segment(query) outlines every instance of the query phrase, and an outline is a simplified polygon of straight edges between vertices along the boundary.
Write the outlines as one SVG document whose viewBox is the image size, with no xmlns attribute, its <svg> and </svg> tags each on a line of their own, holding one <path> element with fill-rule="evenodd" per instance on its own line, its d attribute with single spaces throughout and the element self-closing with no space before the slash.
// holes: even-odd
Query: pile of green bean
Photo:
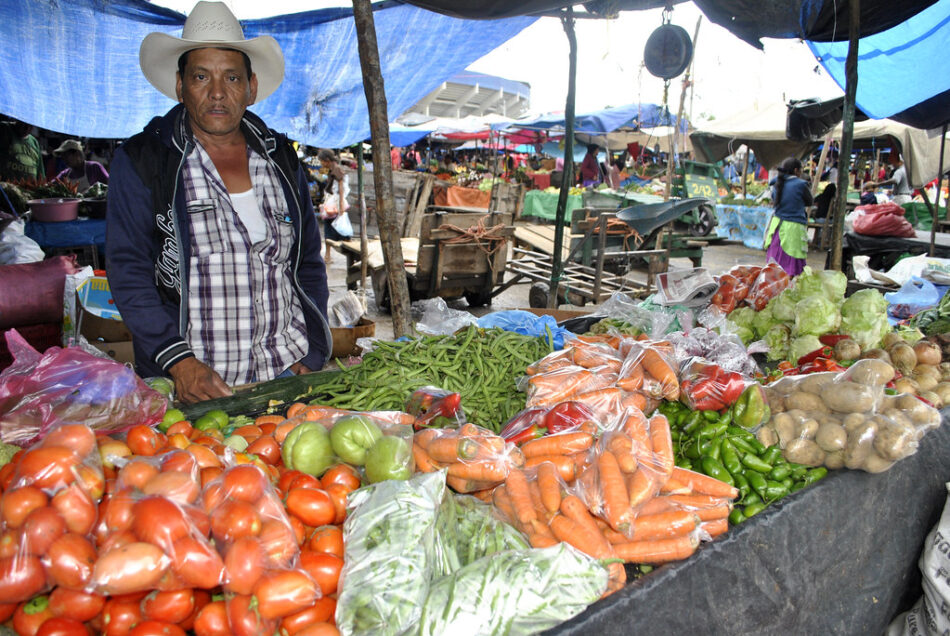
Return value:
<svg viewBox="0 0 950 636">
<path fill-rule="evenodd" d="M 516 380 L 525 373 L 526 367 L 552 351 L 552 338 L 527 336 L 495 328 L 485 329 L 470 326 L 449 336 L 426 336 L 404 341 L 377 341 L 374 350 L 364 355 L 361 363 L 341 370 L 337 378 L 316 388 L 312 403 L 354 410 L 403 410 L 406 400 L 413 391 L 424 386 L 432 386 L 460 393 L 467 421 L 497 432 L 514 415 L 525 407 L 525 394 L 517 391 Z"/>
<path fill-rule="evenodd" d="M 778 446 L 765 447 L 751 432 L 732 424 L 733 414 L 731 408 L 722 413 L 715 411 L 691 411 L 679 402 L 664 402 L 659 409 L 669 418 L 677 465 L 713 477 L 738 488 L 740 494 L 729 517 L 731 524 L 737 524 L 762 511 L 770 504 L 825 477 L 828 471 L 825 467 L 812 468 L 803 465 L 787 462 Z"/>
</svg>

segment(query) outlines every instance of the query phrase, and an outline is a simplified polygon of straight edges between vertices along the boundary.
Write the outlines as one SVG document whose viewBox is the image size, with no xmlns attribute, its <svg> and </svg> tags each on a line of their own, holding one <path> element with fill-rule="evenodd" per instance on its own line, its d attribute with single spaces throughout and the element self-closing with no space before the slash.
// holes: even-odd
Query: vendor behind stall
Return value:
<svg viewBox="0 0 950 636">
<path fill-rule="evenodd" d="M 601 172 L 598 160 L 599 147 L 594 144 L 587 145 L 587 152 L 581 164 L 579 172 L 581 183 L 585 187 L 598 184 L 601 180 Z"/>
<path fill-rule="evenodd" d="M 896 155 L 896 168 L 889 179 L 877 182 L 868 182 L 873 187 L 880 187 L 890 185 L 894 186 L 893 190 L 892 201 L 899 206 L 912 201 L 912 193 L 902 155 Z"/>
<path fill-rule="evenodd" d="M 109 174 L 100 163 L 86 160 L 82 144 L 78 140 L 68 139 L 53 151 L 54 156 L 62 158 L 66 163 L 68 167 L 59 173 L 55 178 L 76 183 L 80 193 L 97 183 L 108 183 Z"/>
<path fill-rule="evenodd" d="M 769 183 L 773 186 L 773 200 L 774 212 L 766 235 L 767 257 L 775 261 L 792 277 L 801 273 L 805 267 L 808 248 L 806 208 L 813 203 L 809 184 L 801 178 L 802 172 L 801 161 L 790 156 L 780 164 L 776 178 Z"/>
</svg>

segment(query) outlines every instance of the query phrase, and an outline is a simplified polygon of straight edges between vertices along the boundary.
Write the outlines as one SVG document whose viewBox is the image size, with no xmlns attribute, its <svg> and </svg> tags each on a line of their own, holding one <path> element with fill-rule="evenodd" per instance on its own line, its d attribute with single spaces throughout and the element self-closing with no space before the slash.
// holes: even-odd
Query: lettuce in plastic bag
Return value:
<svg viewBox="0 0 950 636">
<path fill-rule="evenodd" d="M 858 291 L 845 300 L 841 307 L 841 333 L 849 335 L 853 339 L 865 350 L 878 347 L 881 343 L 885 334 L 891 329 L 886 315 L 888 303 L 881 293 L 872 289 L 864 289 Z"/>
<path fill-rule="evenodd" d="M 790 342 L 788 359 L 796 364 L 799 358 L 803 356 L 819 349 L 823 346 L 817 336 L 813 335 L 805 335 L 794 339 Z"/>
<path fill-rule="evenodd" d="M 796 336 L 811 335 L 818 336 L 833 332 L 838 328 L 841 318 L 838 308 L 835 303 L 820 295 L 814 295 L 802 299 L 795 304 L 794 317 L 794 332 Z"/>
<path fill-rule="evenodd" d="M 790 331 L 788 327 L 780 324 L 776 324 L 767 331 L 764 336 L 765 343 L 769 348 L 767 357 L 768 361 L 784 360 L 787 356 L 790 340 Z"/>
<path fill-rule="evenodd" d="M 771 309 L 768 305 L 762 310 L 757 313 L 753 320 L 753 327 L 757 337 L 760 338 L 764 338 L 766 334 L 775 323 Z"/>
<path fill-rule="evenodd" d="M 727 319 L 739 328 L 744 327 L 751 329 L 753 329 L 753 322 L 756 316 L 756 312 L 750 307 L 738 307 L 728 314 Z"/>
</svg>

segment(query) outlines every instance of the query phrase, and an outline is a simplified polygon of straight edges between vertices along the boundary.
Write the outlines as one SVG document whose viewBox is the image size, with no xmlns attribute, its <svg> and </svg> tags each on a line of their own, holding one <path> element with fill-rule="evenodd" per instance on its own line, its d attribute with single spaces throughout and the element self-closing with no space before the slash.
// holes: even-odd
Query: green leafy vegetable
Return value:
<svg viewBox="0 0 950 636">
<path fill-rule="evenodd" d="M 765 343 L 769 348 L 767 359 L 770 361 L 785 360 L 788 352 L 790 340 L 790 329 L 784 325 L 776 324 L 767 331 L 764 336 Z"/>
<path fill-rule="evenodd" d="M 841 318 L 837 306 L 819 293 L 802 299 L 795 304 L 794 321 L 794 332 L 796 336 L 809 335 L 818 336 L 833 332 L 838 328 Z"/>
<path fill-rule="evenodd" d="M 793 339 L 790 344 L 788 358 L 792 362 L 797 364 L 798 359 L 807 354 L 817 350 L 823 346 L 817 336 L 813 335 L 806 335 Z"/>
<path fill-rule="evenodd" d="M 881 293 L 872 289 L 864 289 L 858 291 L 844 301 L 841 308 L 841 333 L 849 335 L 853 339 L 865 350 L 878 347 L 881 343 L 885 334 L 890 330 L 886 312 L 888 303 Z"/>
<path fill-rule="evenodd" d="M 772 319 L 778 322 L 792 322 L 795 318 L 795 306 L 798 299 L 791 288 L 787 288 L 783 292 L 769 302 L 767 307 L 771 308 Z"/>
<path fill-rule="evenodd" d="M 773 321 L 773 316 L 771 308 L 767 305 L 764 309 L 758 312 L 753 320 L 753 325 L 757 338 L 765 338 L 766 333 L 770 330 L 775 323 Z"/>
</svg>

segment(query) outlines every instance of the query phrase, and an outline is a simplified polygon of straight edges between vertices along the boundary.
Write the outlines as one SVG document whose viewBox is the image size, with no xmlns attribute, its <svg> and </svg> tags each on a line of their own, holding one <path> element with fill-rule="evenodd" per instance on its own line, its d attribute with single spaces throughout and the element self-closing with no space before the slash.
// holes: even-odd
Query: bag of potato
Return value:
<svg viewBox="0 0 950 636">
<path fill-rule="evenodd" d="M 778 444 L 789 462 L 835 469 L 843 467 L 877 473 L 889 469 L 895 462 L 916 452 L 919 441 L 925 433 L 940 425 L 940 412 L 911 394 L 887 395 L 885 385 L 895 376 L 891 364 L 875 359 L 858 360 L 844 373 L 820 373 L 784 378 L 768 387 L 766 391 L 773 417 L 757 433 L 758 440 L 766 446 Z"/>
</svg>

